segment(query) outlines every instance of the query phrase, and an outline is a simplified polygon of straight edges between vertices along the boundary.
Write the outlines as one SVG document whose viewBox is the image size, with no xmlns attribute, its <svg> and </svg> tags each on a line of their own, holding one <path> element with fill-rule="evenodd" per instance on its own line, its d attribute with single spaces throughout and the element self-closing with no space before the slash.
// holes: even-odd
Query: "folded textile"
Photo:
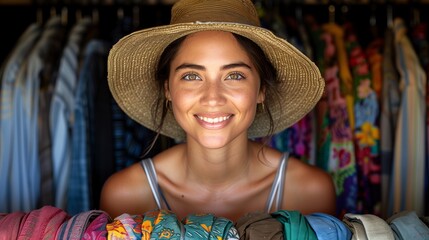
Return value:
<svg viewBox="0 0 429 240">
<path fill-rule="evenodd" d="M 284 230 L 284 239 L 291 240 L 300 240 L 304 239 L 311 240 L 317 240 L 316 234 L 308 222 L 304 215 L 297 211 L 292 211 L 280 210 L 271 214 L 272 216 L 283 224 Z"/>
<path fill-rule="evenodd" d="M 112 220 L 108 214 L 104 212 L 98 216 L 90 223 L 85 231 L 83 236 L 83 240 L 106 240 L 107 238 L 107 234 L 106 225 L 110 222 L 112 222 Z"/>
<path fill-rule="evenodd" d="M 228 239 L 232 240 L 235 239 L 239 239 L 238 233 L 233 225 L 233 222 L 225 218 L 217 217 L 212 214 L 200 214 L 196 215 L 192 214 L 186 217 L 183 221 L 185 230 L 185 239 L 200 240 L 208 239 L 213 240 L 224 239 Z"/>
<path fill-rule="evenodd" d="M 238 233 L 233 224 L 233 222 L 225 218 L 215 216 L 211 214 L 190 214 L 180 222 L 177 217 L 173 212 L 166 210 L 154 210 L 145 213 L 144 215 L 135 215 L 123 214 L 115 218 L 113 221 L 106 224 L 107 238 L 112 240 L 133 239 L 149 239 L 153 240 L 160 239 L 168 239 L 216 240 L 220 239 L 239 240 Z"/>
<path fill-rule="evenodd" d="M 172 239 L 180 239 L 184 231 L 183 227 L 181 223 L 173 212 L 165 210 L 153 210 L 155 211 L 150 211 L 144 214 L 142 229 L 143 239 L 159 239 L 163 238 Z"/>
<path fill-rule="evenodd" d="M 343 220 L 352 232 L 353 234 L 353 239 L 364 240 L 362 239 L 381 240 L 395 240 L 394 235 L 390 227 L 384 220 L 379 217 L 375 215 L 369 214 L 358 214 L 346 213 L 343 218 Z"/>
<path fill-rule="evenodd" d="M 13 240 L 18 239 L 18 237 L 20 230 L 21 223 L 26 213 L 22 212 L 15 212 L 7 214 L 2 214 L 2 216 L 0 219 L 0 239 L 5 240 Z"/>
<path fill-rule="evenodd" d="M 236 221 L 235 226 L 241 239 L 247 240 L 252 239 L 263 239 L 282 240 L 284 239 L 283 232 L 283 225 L 277 220 L 270 215 L 272 214 L 260 212 L 260 213 L 255 212 L 247 214 L 240 218 Z"/>
<path fill-rule="evenodd" d="M 425 240 L 429 239 L 429 229 L 420 219 L 417 215 L 415 211 L 403 211 L 393 215 L 385 221 L 389 224 L 395 235 L 396 239 L 402 240 L 402 239 L 406 240 L 410 239 L 414 240 L 415 239 L 425 239 Z"/>
<path fill-rule="evenodd" d="M 307 220 L 315 232 L 319 240 L 348 240 L 352 239 L 352 234 L 349 228 L 345 224 L 344 222 L 337 218 L 328 214 L 320 213 L 313 213 L 305 216 Z"/>
<path fill-rule="evenodd" d="M 100 210 L 90 210 L 74 215 L 60 226 L 55 237 L 56 240 L 60 240 L 82 239 L 88 226 L 95 219 L 101 214 L 105 214 L 105 212 Z"/>
</svg>

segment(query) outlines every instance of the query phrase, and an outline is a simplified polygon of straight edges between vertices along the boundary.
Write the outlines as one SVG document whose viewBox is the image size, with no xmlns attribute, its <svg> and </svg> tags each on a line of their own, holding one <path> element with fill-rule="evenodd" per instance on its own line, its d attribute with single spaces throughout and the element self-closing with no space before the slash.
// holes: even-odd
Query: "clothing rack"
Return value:
<svg viewBox="0 0 429 240">
<path fill-rule="evenodd" d="M 15 44 L 19 36 L 28 25 L 36 21 L 44 22 L 51 15 L 60 15 L 67 19 L 69 25 L 74 24 L 79 16 L 90 15 L 100 26 L 109 30 L 113 29 L 112 25 L 124 16 L 138 19 L 135 28 L 144 28 L 168 23 L 170 18 L 170 5 L 160 0 L 151 2 L 142 0 L 137 2 L 113 0 L 117 2 L 96 2 L 68 0 L 59 1 L 53 0 L 38 0 L 26 3 L 18 2 L 23 0 L 6 0 L 10 1 L 16 1 L 15 4 L 4 4 L 4 0 L 0 0 L 0 23 L 5 34 L 2 39 L 2 46 L 0 50 L 0 64 Z M 311 1 L 268 1 L 260 0 L 267 11 L 272 11 L 283 16 L 291 16 L 299 18 L 307 14 L 312 15 L 317 18 L 320 24 L 328 22 L 340 22 L 348 20 L 356 23 L 357 36 L 365 38 L 372 38 L 367 26 L 377 26 L 379 34 L 383 34 L 385 27 L 390 25 L 394 17 L 401 15 L 407 24 L 415 24 L 420 21 L 427 22 L 427 15 L 421 14 L 426 12 L 429 8 L 429 2 L 417 1 L 400 2 L 396 1 L 382 2 L 376 1 L 365 3 L 360 3 L 345 1 L 324 1 L 309 3 Z"/>
</svg>

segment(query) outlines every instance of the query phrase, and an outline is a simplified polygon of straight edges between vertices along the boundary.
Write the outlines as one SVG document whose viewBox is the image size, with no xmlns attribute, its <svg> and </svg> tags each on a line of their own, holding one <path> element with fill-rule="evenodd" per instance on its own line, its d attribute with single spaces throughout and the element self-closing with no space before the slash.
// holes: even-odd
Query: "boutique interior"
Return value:
<svg viewBox="0 0 429 240">
<path fill-rule="evenodd" d="M 397 228 L 393 228 L 395 215 L 400 214 L 416 221 L 425 239 L 429 239 L 429 204 L 429 76 L 429 0 L 254 0 L 263 26 L 282 36 L 316 63 L 326 81 L 325 94 L 312 112 L 291 127 L 270 137 L 269 144 L 273 147 L 289 153 L 303 161 L 321 168 L 331 174 L 337 191 L 337 213 L 335 217 L 351 229 L 353 234 L 358 234 L 353 224 L 363 216 L 377 217 L 383 227 L 390 226 L 396 236 L 400 235 Z M 110 48 L 121 38 L 134 31 L 169 23 L 171 7 L 175 0 L 0 0 L 0 25 L 2 30 L 0 52 L 1 75 L 0 148 L 0 214 L 0 223 L 14 212 L 30 213 L 51 206 L 66 213 L 71 217 L 98 210 L 101 189 L 107 178 L 115 172 L 141 160 L 156 134 L 126 116 L 114 101 L 107 86 L 107 58 Z M 76 57 L 81 67 L 75 69 L 75 81 L 71 105 L 64 104 L 64 120 L 61 124 L 66 126 L 63 136 L 52 135 L 47 123 L 53 113 L 49 106 L 55 92 L 63 51 L 75 27 L 84 25 L 86 30 Z M 24 60 L 12 66 L 11 60 L 24 42 L 34 37 L 33 44 L 37 43 L 36 37 L 30 35 L 33 28 L 48 29 L 49 25 L 57 30 L 46 43 L 39 64 L 27 69 L 27 81 L 20 86 L 23 101 L 16 100 L 16 81 L 6 74 L 27 66 Z M 150 157 L 178 142 L 173 139 L 161 136 L 146 157 Z M 76 103 L 82 102 L 79 98 L 85 99 L 84 111 L 89 112 L 84 119 L 86 128 L 82 132 L 75 120 Z M 93 81 L 91 87 L 78 91 L 78 81 L 83 68 Z M 91 59 L 85 51 L 91 42 L 96 42 L 101 49 Z M 65 151 L 59 169 L 51 156 L 53 151 Z M 97 211 L 90 221 L 103 213 Z M 18 115 L 12 113 L 20 111 L 25 114 Z M 85 62 L 93 65 L 84 68 Z M 66 141 L 66 145 L 55 144 Z M 363 224 L 367 230 L 371 226 Z"/>
</svg>

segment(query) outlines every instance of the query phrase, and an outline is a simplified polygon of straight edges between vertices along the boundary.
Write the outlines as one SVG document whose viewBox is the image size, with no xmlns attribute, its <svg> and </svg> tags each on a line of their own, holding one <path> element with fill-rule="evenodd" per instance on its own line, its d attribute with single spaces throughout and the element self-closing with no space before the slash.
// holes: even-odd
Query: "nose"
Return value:
<svg viewBox="0 0 429 240">
<path fill-rule="evenodd" d="M 206 82 L 204 88 L 202 89 L 202 93 L 201 102 L 203 105 L 212 106 L 217 106 L 225 104 L 226 100 L 225 95 L 225 90 L 220 81 L 214 81 L 212 82 L 210 81 Z"/>
</svg>

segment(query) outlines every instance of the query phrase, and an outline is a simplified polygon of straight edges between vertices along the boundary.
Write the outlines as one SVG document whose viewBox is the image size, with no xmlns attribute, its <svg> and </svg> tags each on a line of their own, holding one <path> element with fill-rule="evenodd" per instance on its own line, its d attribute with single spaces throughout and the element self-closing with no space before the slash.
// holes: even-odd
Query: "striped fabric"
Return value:
<svg viewBox="0 0 429 240">
<path fill-rule="evenodd" d="M 0 130 L 0 199 L 0 212 L 5 212 L 21 210 L 29 210 L 27 206 L 24 208 L 18 207 L 12 209 L 11 202 L 21 202 L 25 200 L 21 198 L 12 198 L 10 194 L 12 190 L 13 186 L 10 180 L 12 174 L 16 174 L 20 175 L 19 169 L 16 169 L 18 162 L 13 160 L 12 141 L 16 135 L 15 128 L 13 128 L 14 122 L 14 96 L 15 84 L 20 67 L 24 65 L 25 60 L 38 39 L 42 32 L 42 27 L 37 24 L 31 24 L 21 36 L 12 52 L 2 67 L 1 76 L 1 81 Z"/>
<path fill-rule="evenodd" d="M 381 216 L 387 217 L 388 213 L 389 193 L 391 172 L 392 170 L 395 133 L 397 122 L 400 103 L 399 77 L 394 62 L 394 38 L 392 29 L 387 29 L 385 36 L 385 44 L 383 52 L 383 73 L 382 90 L 381 103 L 380 130 L 381 130 L 380 145 L 382 169 L 381 176 L 381 193 L 382 201 Z"/>
<path fill-rule="evenodd" d="M 404 210 L 415 210 L 418 215 L 423 215 L 425 206 L 424 196 L 425 152 L 425 122 L 426 108 L 425 104 L 426 90 L 426 75 L 412 46 L 406 32 L 406 27 L 402 19 L 397 18 L 394 22 L 394 26 L 396 58 L 396 64 L 400 74 L 401 98 L 401 103 L 395 141 L 393 166 L 391 186 L 391 193 L 390 214 Z"/>
<path fill-rule="evenodd" d="M 71 128 L 73 124 L 74 102 L 75 89 L 77 84 L 78 58 L 81 44 L 85 36 L 87 30 L 91 22 L 90 18 L 82 18 L 73 28 L 70 33 L 69 38 L 64 50 L 61 58 L 57 81 L 54 90 L 51 105 L 50 114 L 50 118 L 52 142 L 52 147 L 53 169 L 55 187 L 55 206 L 64 209 L 67 207 L 67 191 L 71 165 Z"/>
<path fill-rule="evenodd" d="M 50 46 L 56 43 L 58 28 L 60 22 L 59 18 L 51 18 L 44 27 L 42 34 L 35 44 L 26 58 L 26 61 L 22 63 L 14 83 L 12 120 L 13 122 L 10 126 L 13 132 L 11 139 L 7 139 L 10 149 L 12 149 L 12 154 L 10 159 L 5 159 L 5 161 L 10 161 L 10 167 L 6 168 L 8 180 L 6 182 L 8 185 L 6 190 L 8 199 L 5 204 L 9 211 L 18 211 L 16 210 L 28 211 L 37 207 L 40 195 L 41 176 L 40 169 L 40 163 L 38 153 L 38 128 L 37 130 L 39 107 L 39 92 L 41 80 L 41 76 L 52 70 L 47 68 L 45 61 L 55 50 Z"/>
<path fill-rule="evenodd" d="M 101 40 L 91 40 L 86 46 L 84 54 L 82 67 L 76 89 L 75 97 L 74 120 L 74 124 L 72 132 L 72 149 L 71 170 L 68 188 L 68 196 L 67 211 L 73 215 L 81 212 L 90 210 L 91 206 L 90 191 L 91 193 L 89 176 L 91 163 L 91 147 L 94 141 L 91 138 L 92 132 L 90 132 L 94 123 L 93 117 L 94 113 L 92 106 L 95 98 L 95 90 L 98 82 L 103 80 L 105 68 L 109 45 Z"/>
<path fill-rule="evenodd" d="M 103 211 L 99 210 L 91 210 L 77 214 L 73 216 L 62 224 L 57 230 L 55 237 L 50 239 L 61 240 L 73 240 L 71 239 L 79 240 L 83 238 L 88 227 L 99 215 L 107 214 Z"/>
</svg>

